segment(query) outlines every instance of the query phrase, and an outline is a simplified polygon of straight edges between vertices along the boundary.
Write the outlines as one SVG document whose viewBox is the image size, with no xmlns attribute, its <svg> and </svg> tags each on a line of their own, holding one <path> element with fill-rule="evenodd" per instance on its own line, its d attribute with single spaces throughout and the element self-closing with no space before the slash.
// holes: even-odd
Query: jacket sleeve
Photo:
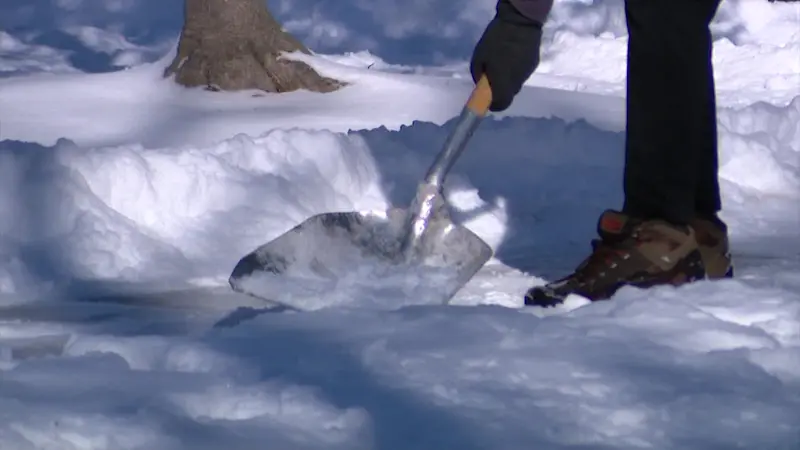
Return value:
<svg viewBox="0 0 800 450">
<path fill-rule="evenodd" d="M 528 18 L 536 21 L 542 24 L 544 24 L 553 6 L 553 0 L 510 0 L 510 3 L 522 14 Z"/>
</svg>

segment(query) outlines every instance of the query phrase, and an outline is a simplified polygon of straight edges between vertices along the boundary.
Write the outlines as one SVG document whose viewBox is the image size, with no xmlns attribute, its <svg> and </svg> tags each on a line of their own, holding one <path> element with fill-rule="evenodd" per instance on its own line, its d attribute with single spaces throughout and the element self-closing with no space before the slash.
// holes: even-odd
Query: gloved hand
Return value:
<svg viewBox="0 0 800 450">
<path fill-rule="evenodd" d="M 493 99 L 490 110 L 497 112 L 507 109 L 521 89 L 524 83 L 533 73 L 539 64 L 542 29 L 542 24 L 525 17 L 507 0 L 499 0 L 495 16 L 489 24 L 474 48 L 470 65 L 471 76 L 476 84 L 481 75 L 485 73 L 491 86 Z"/>
</svg>

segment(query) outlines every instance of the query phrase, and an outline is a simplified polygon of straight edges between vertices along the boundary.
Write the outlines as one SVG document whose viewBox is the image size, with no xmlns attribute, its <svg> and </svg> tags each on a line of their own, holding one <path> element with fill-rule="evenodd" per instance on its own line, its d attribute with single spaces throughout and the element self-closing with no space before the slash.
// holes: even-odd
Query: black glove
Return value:
<svg viewBox="0 0 800 450">
<path fill-rule="evenodd" d="M 481 75 L 485 73 L 491 86 L 493 98 L 490 110 L 495 112 L 507 109 L 521 89 L 524 83 L 533 73 L 538 66 L 542 32 L 542 24 L 524 16 L 507 0 L 499 0 L 494 18 L 488 25 L 474 49 L 471 60 L 470 69 L 473 80 L 476 84 Z"/>
</svg>

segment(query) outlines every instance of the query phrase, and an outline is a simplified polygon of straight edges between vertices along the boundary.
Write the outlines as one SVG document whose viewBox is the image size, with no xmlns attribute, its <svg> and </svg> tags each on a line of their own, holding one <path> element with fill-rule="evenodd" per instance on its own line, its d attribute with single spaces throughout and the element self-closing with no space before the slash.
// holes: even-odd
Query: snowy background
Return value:
<svg viewBox="0 0 800 450">
<path fill-rule="evenodd" d="M 738 279 L 651 290 L 623 289 L 613 301 L 589 305 L 576 299 L 557 311 L 520 308 L 525 289 L 568 272 L 587 253 L 598 213 L 620 204 L 624 115 L 625 34 L 621 0 L 558 0 L 547 27 L 543 65 L 507 112 L 483 123 L 447 184 L 457 218 L 493 246 L 495 256 L 446 308 L 419 297 L 411 307 L 387 299 L 376 308 L 331 308 L 302 313 L 267 312 L 260 302 L 231 293 L 226 284 L 231 268 L 246 253 L 317 212 L 406 205 L 418 180 L 442 143 L 472 86 L 465 67 L 472 46 L 492 14 L 493 0 L 446 1 L 272 0 L 268 4 L 284 25 L 318 54 L 304 59 L 326 74 L 352 82 L 350 87 L 332 94 L 293 93 L 252 98 L 248 93 L 213 93 L 180 88 L 159 76 L 172 57 L 182 20 L 182 2 L 143 0 L 3 0 L 0 13 L 0 449 L 429 449 L 797 449 L 800 439 L 800 4 L 747 0 L 725 0 L 714 24 L 724 218 L 730 225 Z"/>
</svg>

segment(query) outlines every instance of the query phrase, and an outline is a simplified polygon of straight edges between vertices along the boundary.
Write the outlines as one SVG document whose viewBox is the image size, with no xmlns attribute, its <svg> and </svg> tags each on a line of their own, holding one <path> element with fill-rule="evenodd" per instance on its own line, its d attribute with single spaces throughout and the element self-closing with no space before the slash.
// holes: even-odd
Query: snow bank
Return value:
<svg viewBox="0 0 800 450">
<path fill-rule="evenodd" d="M 0 233 L 4 259 L 0 288 L 7 294 L 21 294 L 43 282 L 68 283 L 74 279 L 223 284 L 235 262 L 246 253 L 315 213 L 406 206 L 450 126 L 418 122 L 393 132 L 384 128 L 348 133 L 279 128 L 256 138 L 240 135 L 204 149 L 191 146 L 150 149 L 137 146 L 82 148 L 64 139 L 52 147 L 3 140 L 0 155 L 2 171 Z M 569 123 L 559 119 L 508 118 L 484 122 L 450 180 L 450 199 L 460 211 L 456 216 L 489 242 L 503 263 L 549 277 L 583 252 L 597 214 L 604 208 L 619 205 L 623 134 L 600 130 L 584 122 Z M 786 213 L 800 201 L 800 170 L 798 166 L 798 100 L 783 108 L 764 104 L 721 112 L 721 165 L 726 217 L 731 223 L 734 239 L 745 241 L 758 235 L 797 236 L 799 217 Z M 785 253 L 785 245 L 760 251 Z M 549 245 L 547 236 L 558 234 L 560 242 Z M 543 263 L 548 258 L 560 259 L 563 265 Z"/>
<path fill-rule="evenodd" d="M 794 3 L 741 0 L 727 0 L 722 2 L 711 28 L 715 39 L 713 59 L 720 105 L 745 106 L 755 101 L 763 101 L 785 104 L 800 94 L 800 60 L 796 57 L 800 49 L 800 6 Z M 624 95 L 624 82 L 626 74 L 627 38 L 622 0 L 563 0 L 553 12 L 543 47 L 542 64 L 527 84 L 583 91 L 591 91 Z"/>
<path fill-rule="evenodd" d="M 276 131 L 256 140 L 240 136 L 208 149 L 79 148 L 65 140 L 50 148 L 3 141 L 3 182 L 3 237 L 29 268 L 24 272 L 42 281 L 68 281 L 73 278 L 104 278 L 146 281 L 192 277 L 201 266 L 232 267 L 234 257 L 248 249 L 257 240 L 268 239 L 317 210 L 361 208 L 380 195 L 372 192 L 376 175 L 366 149 L 352 138 L 325 132 Z M 13 279 L 11 285 L 19 285 L 19 279 Z"/>
<path fill-rule="evenodd" d="M 783 108 L 764 103 L 759 103 L 737 110 L 726 110 L 720 114 L 721 141 L 720 146 L 726 150 L 721 157 L 720 166 L 720 176 L 727 181 L 765 193 L 800 193 L 800 97 L 796 97 L 792 103 Z"/>
</svg>

